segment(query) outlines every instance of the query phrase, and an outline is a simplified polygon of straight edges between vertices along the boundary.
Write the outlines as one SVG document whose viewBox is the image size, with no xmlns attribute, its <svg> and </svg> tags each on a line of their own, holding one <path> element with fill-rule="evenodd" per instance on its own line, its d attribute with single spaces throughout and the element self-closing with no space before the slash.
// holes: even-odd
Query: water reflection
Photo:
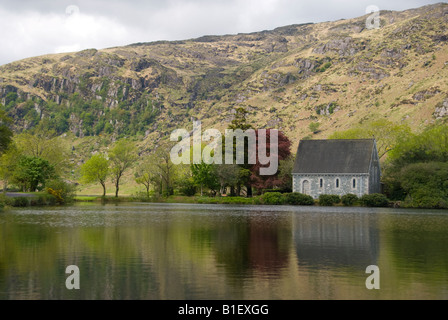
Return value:
<svg viewBox="0 0 448 320">
<path fill-rule="evenodd" d="M 0 299 L 259 299 L 439 299 L 448 297 L 448 281 L 446 273 L 448 266 L 448 214 L 441 212 L 417 212 L 382 209 L 378 210 L 334 208 L 268 207 L 201 205 L 130 204 L 103 206 L 94 204 L 67 208 L 21 209 L 0 214 Z M 373 264 L 380 266 L 382 286 L 380 291 L 370 291 L 365 289 L 366 267 Z M 70 291 L 65 288 L 65 267 L 75 264 L 81 270 L 81 290 Z"/>
<path fill-rule="evenodd" d="M 345 268 L 365 268 L 370 265 L 377 265 L 378 261 L 379 247 L 379 235 L 377 223 L 377 215 L 373 214 L 350 214 L 339 212 L 328 213 L 316 215 L 311 213 L 296 215 L 293 221 L 294 239 L 298 260 L 299 266 L 304 266 L 310 268 L 319 269 L 324 268 L 328 269 Z"/>
</svg>

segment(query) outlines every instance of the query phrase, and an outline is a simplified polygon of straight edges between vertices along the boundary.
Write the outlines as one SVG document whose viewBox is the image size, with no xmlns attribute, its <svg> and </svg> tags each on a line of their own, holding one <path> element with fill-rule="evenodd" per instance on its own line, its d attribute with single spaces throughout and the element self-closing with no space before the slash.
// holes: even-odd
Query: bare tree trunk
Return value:
<svg viewBox="0 0 448 320">
<path fill-rule="evenodd" d="M 116 185 L 116 190 L 115 197 L 118 198 L 119 190 L 119 177 L 116 181 L 115 187 Z"/>
<path fill-rule="evenodd" d="M 103 188 L 103 197 L 107 196 L 106 195 L 106 187 L 104 182 L 101 182 L 101 184 Z"/>
</svg>

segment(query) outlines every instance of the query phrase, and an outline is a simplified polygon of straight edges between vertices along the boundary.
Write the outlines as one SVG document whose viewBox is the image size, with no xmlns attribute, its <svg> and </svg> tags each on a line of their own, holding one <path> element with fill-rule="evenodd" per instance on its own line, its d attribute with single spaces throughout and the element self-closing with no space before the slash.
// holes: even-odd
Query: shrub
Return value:
<svg viewBox="0 0 448 320">
<path fill-rule="evenodd" d="M 270 192 L 263 194 L 262 199 L 264 204 L 273 205 L 280 205 L 284 203 L 285 199 L 282 193 L 278 192 Z"/>
<path fill-rule="evenodd" d="M 337 195 L 324 195 L 324 194 L 319 196 L 319 205 L 324 206 L 332 206 L 341 202 L 341 198 Z"/>
<path fill-rule="evenodd" d="M 344 206 L 352 206 L 358 202 L 359 198 L 354 194 L 347 194 L 343 196 L 342 195 L 341 200 Z"/>
<path fill-rule="evenodd" d="M 314 205 L 314 200 L 311 196 L 299 193 L 287 193 L 289 194 L 285 194 L 285 201 L 287 204 L 294 205 Z"/>
<path fill-rule="evenodd" d="M 363 195 L 360 199 L 360 201 L 363 206 L 370 207 L 386 207 L 390 204 L 388 199 L 385 195 L 381 194 L 370 194 L 368 195 Z"/>
<path fill-rule="evenodd" d="M 47 187 L 47 192 L 54 197 L 53 202 L 55 198 L 57 203 L 61 204 L 73 202 L 74 201 L 75 193 L 75 186 L 59 179 L 55 179 L 48 182 Z"/>
<path fill-rule="evenodd" d="M 439 190 L 433 190 L 429 189 L 419 188 L 420 189 L 413 190 L 412 194 L 409 195 L 404 203 L 404 207 L 424 208 L 429 209 L 448 209 L 448 200 L 444 196 L 443 192 Z"/>
<path fill-rule="evenodd" d="M 6 197 L 4 194 L 0 193 L 0 209 L 5 207 L 6 206 L 12 206 L 13 202 L 13 199 L 11 198 Z"/>
<path fill-rule="evenodd" d="M 278 192 L 283 194 L 287 193 L 291 193 L 293 191 L 289 188 L 279 188 L 275 189 L 263 189 L 262 192 L 263 194 L 268 193 L 274 193 Z"/>
<path fill-rule="evenodd" d="M 12 198 L 14 199 L 12 205 L 14 207 L 27 207 L 30 203 L 28 198 L 24 197 L 18 197 L 16 198 Z"/>
<path fill-rule="evenodd" d="M 187 178 L 182 184 L 180 188 L 180 193 L 184 195 L 189 197 L 193 197 L 197 192 L 197 188 L 192 180 L 188 179 Z"/>
</svg>

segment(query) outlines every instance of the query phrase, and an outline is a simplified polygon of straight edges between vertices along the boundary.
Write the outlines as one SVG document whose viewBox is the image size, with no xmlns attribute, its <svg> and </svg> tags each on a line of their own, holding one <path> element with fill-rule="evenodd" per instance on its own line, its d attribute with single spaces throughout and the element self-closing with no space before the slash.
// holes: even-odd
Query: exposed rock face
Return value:
<svg viewBox="0 0 448 320">
<path fill-rule="evenodd" d="M 329 51 L 333 51 L 337 53 L 341 56 L 353 56 L 361 49 L 362 45 L 355 43 L 352 38 L 348 37 L 340 39 L 333 39 L 321 46 L 320 46 L 312 51 L 319 54 L 325 54 L 329 52 Z"/>
<path fill-rule="evenodd" d="M 442 103 L 437 106 L 433 115 L 436 119 L 441 119 L 448 116 L 448 98 L 442 102 Z"/>
<path fill-rule="evenodd" d="M 111 131 L 134 126 L 136 122 L 143 123 L 139 133 L 143 136 L 149 136 L 151 131 L 165 129 L 175 123 L 186 121 L 192 116 L 225 124 L 230 119 L 229 112 L 235 105 L 256 106 L 252 113 L 267 113 L 271 107 L 280 105 L 285 114 L 280 117 L 263 119 L 263 125 L 284 126 L 284 122 L 301 112 L 300 119 L 308 119 L 310 115 L 326 117 L 349 106 L 358 109 L 345 113 L 345 119 L 361 117 L 359 110 L 385 104 L 397 113 L 402 105 L 421 107 L 433 102 L 429 114 L 433 113 L 435 103 L 440 102 L 435 109 L 434 118 L 446 117 L 446 99 L 442 101 L 448 92 L 443 75 L 434 76 L 443 66 L 442 57 L 447 55 L 448 4 L 439 4 L 402 12 L 381 12 L 382 28 L 377 32 L 365 29 L 365 17 L 317 24 L 292 25 L 268 31 L 222 36 L 206 36 L 191 40 L 167 42 L 139 43 L 123 47 L 102 50 L 90 49 L 75 53 L 36 57 L 0 66 L 0 102 L 8 107 L 18 130 L 30 127 L 42 118 L 55 119 L 63 113 L 62 127 L 79 135 L 98 133 L 102 130 Z M 413 75 L 424 68 L 428 83 Z M 401 82 L 401 77 L 406 84 L 405 88 L 395 88 L 395 82 Z M 364 91 L 361 87 L 368 85 L 373 87 Z M 398 89 L 400 94 L 390 94 Z"/>
</svg>

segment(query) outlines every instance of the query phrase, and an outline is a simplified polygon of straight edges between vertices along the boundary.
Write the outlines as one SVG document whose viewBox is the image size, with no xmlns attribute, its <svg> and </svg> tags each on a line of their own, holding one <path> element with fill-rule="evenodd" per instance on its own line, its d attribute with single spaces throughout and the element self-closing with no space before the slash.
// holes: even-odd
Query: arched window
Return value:
<svg viewBox="0 0 448 320">
<path fill-rule="evenodd" d="M 355 178 L 353 178 L 352 185 L 353 189 L 356 189 L 357 185 L 357 179 Z"/>
<path fill-rule="evenodd" d="M 340 180 L 338 177 L 336 180 L 336 188 L 340 188 Z"/>
<path fill-rule="evenodd" d="M 324 182 L 322 178 L 320 178 L 319 181 L 319 186 L 322 190 L 324 183 Z"/>
</svg>

